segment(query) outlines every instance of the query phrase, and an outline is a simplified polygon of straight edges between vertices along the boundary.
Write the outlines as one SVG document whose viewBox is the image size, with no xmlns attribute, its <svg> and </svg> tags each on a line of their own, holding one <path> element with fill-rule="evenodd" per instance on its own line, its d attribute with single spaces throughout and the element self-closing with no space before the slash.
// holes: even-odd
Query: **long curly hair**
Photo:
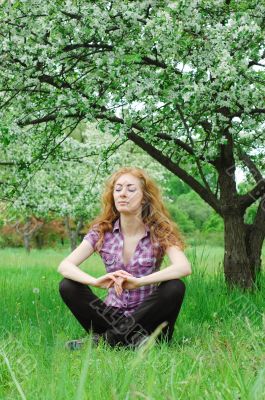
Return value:
<svg viewBox="0 0 265 400">
<path fill-rule="evenodd" d="M 170 215 L 163 202 L 160 190 L 154 181 L 143 169 L 136 167 L 122 167 L 110 176 L 105 183 L 105 187 L 101 198 L 102 212 L 95 219 L 90 222 L 89 227 L 95 229 L 99 234 L 99 239 L 95 247 L 99 252 L 102 247 L 105 232 L 112 231 L 114 223 L 120 215 L 115 206 L 113 195 L 114 186 L 118 178 L 124 174 L 129 173 L 140 180 L 143 196 L 142 219 L 144 224 L 147 224 L 150 229 L 150 236 L 152 245 L 159 245 L 161 253 L 161 257 L 163 257 L 168 246 L 175 245 L 179 247 L 182 251 L 186 246 L 182 236 L 176 223 L 172 220 Z"/>
</svg>

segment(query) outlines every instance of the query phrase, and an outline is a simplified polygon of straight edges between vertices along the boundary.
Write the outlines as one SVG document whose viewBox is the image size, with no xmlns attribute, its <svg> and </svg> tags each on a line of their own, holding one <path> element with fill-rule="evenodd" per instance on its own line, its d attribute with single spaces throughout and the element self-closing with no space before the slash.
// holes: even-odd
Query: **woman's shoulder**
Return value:
<svg viewBox="0 0 265 400">
<path fill-rule="evenodd" d="M 94 249 L 95 249 L 95 246 L 99 239 L 100 235 L 96 225 L 92 225 L 94 226 L 91 226 L 86 234 L 83 239 L 89 241 Z"/>
<path fill-rule="evenodd" d="M 90 241 L 94 249 L 97 242 L 101 243 L 102 244 L 98 247 L 101 248 L 105 246 L 110 246 L 110 245 L 115 238 L 113 234 L 113 229 L 108 230 L 104 231 L 105 230 L 100 229 L 100 224 L 98 223 L 96 224 L 91 225 L 83 239 L 86 240 Z"/>
</svg>

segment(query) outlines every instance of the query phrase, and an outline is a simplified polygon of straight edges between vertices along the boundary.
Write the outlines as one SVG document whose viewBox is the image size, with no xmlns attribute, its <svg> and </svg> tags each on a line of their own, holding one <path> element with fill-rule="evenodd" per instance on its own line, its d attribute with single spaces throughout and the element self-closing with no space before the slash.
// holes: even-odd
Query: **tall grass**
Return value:
<svg viewBox="0 0 265 400">
<path fill-rule="evenodd" d="M 254 293 L 246 293 L 237 288 L 231 292 L 226 288 L 218 258 L 219 248 L 202 247 L 188 250 L 193 268 L 193 275 L 183 279 L 186 284 L 186 296 L 175 329 L 173 341 L 170 345 L 149 343 L 143 351 L 110 348 L 102 342 L 97 349 L 92 347 L 90 341 L 82 351 L 69 352 L 64 349 L 65 340 L 84 336 L 85 332 L 72 316 L 58 295 L 58 284 L 61 278 L 55 269 L 67 253 L 54 250 L 33 251 L 29 256 L 21 249 L 0 251 L 0 289 L 1 297 L 0 320 L 0 399 L 11 400 L 21 399 L 44 400 L 129 399 L 168 399 L 260 400 L 265 398 L 265 347 L 265 314 L 264 307 L 265 277 L 261 276 L 261 290 Z M 84 268 L 97 277 L 105 271 L 97 255 L 93 255 L 85 264 Z M 106 292 L 95 288 L 94 292 L 102 298 Z"/>
</svg>

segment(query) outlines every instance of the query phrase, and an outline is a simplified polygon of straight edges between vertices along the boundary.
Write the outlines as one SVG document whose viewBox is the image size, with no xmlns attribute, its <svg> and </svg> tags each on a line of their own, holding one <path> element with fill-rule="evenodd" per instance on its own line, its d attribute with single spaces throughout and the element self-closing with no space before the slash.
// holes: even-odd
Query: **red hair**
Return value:
<svg viewBox="0 0 265 400">
<path fill-rule="evenodd" d="M 92 228 L 99 232 L 99 239 L 96 245 L 97 250 L 100 250 L 102 246 L 105 232 L 112 231 L 114 222 L 120 215 L 115 206 L 113 195 L 114 186 L 118 178 L 124 174 L 128 173 L 139 179 L 143 193 L 143 200 L 144 204 L 142 208 L 142 221 L 150 227 L 151 244 L 158 243 L 163 257 L 168 246 L 177 246 L 182 250 L 186 247 L 183 239 L 178 227 L 175 222 L 171 219 L 170 215 L 163 202 L 160 190 L 155 182 L 147 174 L 143 169 L 136 167 L 122 167 L 107 179 L 101 200 L 102 208 L 102 212 L 89 224 L 89 228 Z"/>
</svg>

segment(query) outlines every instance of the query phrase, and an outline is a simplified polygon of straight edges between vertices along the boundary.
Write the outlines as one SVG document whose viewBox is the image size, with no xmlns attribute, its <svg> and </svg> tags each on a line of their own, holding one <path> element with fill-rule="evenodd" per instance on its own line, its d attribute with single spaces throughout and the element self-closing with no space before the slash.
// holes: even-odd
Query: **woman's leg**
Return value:
<svg viewBox="0 0 265 400">
<path fill-rule="evenodd" d="M 91 331 L 98 333 L 102 333 L 109 329 L 114 328 L 115 324 L 122 319 L 122 315 L 119 309 L 113 307 L 109 307 L 105 305 L 102 300 L 97 297 L 88 286 L 64 277 L 59 286 L 59 291 L 63 300 L 68 307 L 79 322 L 87 332 Z"/>
<path fill-rule="evenodd" d="M 125 344 L 128 344 L 137 342 L 141 336 L 152 333 L 158 325 L 167 320 L 168 324 L 165 328 L 164 327 L 157 340 L 164 339 L 169 342 L 172 338 L 175 322 L 179 313 L 184 298 L 185 290 L 185 283 L 179 279 L 172 280 L 161 282 L 158 286 L 139 306 L 130 316 L 122 320 L 116 325 L 115 329 L 109 328 L 106 332 L 108 338 L 114 342 L 117 340 L 121 341 Z"/>
</svg>

